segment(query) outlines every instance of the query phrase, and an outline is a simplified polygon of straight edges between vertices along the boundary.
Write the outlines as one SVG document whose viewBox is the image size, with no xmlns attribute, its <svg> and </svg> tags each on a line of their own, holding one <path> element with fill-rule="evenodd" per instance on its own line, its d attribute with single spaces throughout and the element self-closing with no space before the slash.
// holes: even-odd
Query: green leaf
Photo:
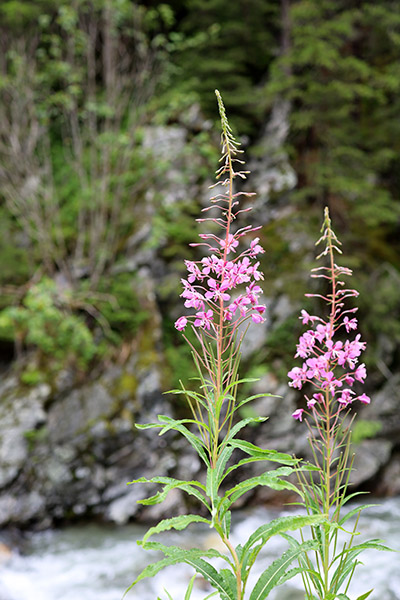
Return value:
<svg viewBox="0 0 400 600">
<path fill-rule="evenodd" d="M 374 507 L 379 505 L 375 504 L 367 504 L 369 505 L 365 505 L 358 507 L 357 507 L 348 512 L 339 522 L 340 527 L 341 526 L 349 519 L 356 515 L 363 510 L 369 508 Z"/>
<path fill-rule="evenodd" d="M 235 409 L 236 410 L 245 404 L 250 402 L 256 399 L 261 398 L 270 397 L 281 398 L 281 396 L 273 394 L 265 393 L 259 393 L 246 398 L 240 401 L 236 404 Z"/>
<path fill-rule="evenodd" d="M 371 590 L 359 596 L 358 596 L 356 600 L 366 600 L 366 599 L 373 591 L 373 589 L 371 589 Z"/>
<path fill-rule="evenodd" d="M 233 439 L 237 433 L 247 425 L 251 423 L 260 423 L 265 421 L 268 419 L 265 417 L 248 417 L 246 418 L 241 420 L 232 427 L 229 433 L 225 439 L 225 443 L 226 443 Z"/>
<path fill-rule="evenodd" d="M 252 534 L 244 545 L 242 551 L 243 577 L 245 574 L 245 570 L 248 564 L 252 565 L 252 548 L 255 544 L 259 544 L 256 549 L 257 554 L 272 536 L 284 534 L 289 531 L 294 531 L 306 526 L 312 526 L 327 520 L 324 515 L 315 515 L 311 516 L 296 516 L 280 517 L 268 523 L 261 526 Z M 295 546 L 291 546 L 295 549 L 300 545 L 296 540 Z"/>
<path fill-rule="evenodd" d="M 292 548 L 287 551 L 277 560 L 272 563 L 262 574 L 255 585 L 250 596 L 250 600 L 263 600 L 268 597 L 271 590 L 275 587 L 280 584 L 287 574 L 287 569 L 291 563 L 303 553 L 308 552 L 316 548 L 316 543 L 313 541 L 307 541 L 300 545 L 296 548 Z M 297 571 L 294 568 L 292 572 Z"/>
<path fill-rule="evenodd" d="M 212 558 L 221 558 L 225 560 L 230 564 L 227 557 L 214 549 L 205 550 L 195 549 L 184 549 L 173 546 L 165 546 L 157 542 L 147 542 L 146 548 L 150 550 L 162 551 L 168 556 L 161 560 L 146 566 L 144 570 L 140 573 L 133 583 L 129 586 L 125 592 L 123 597 L 140 581 L 146 578 L 151 578 L 166 567 L 180 563 L 192 564 L 188 561 L 198 560 L 199 557 L 206 556 Z"/>
<path fill-rule="evenodd" d="M 145 567 L 145 568 L 134 581 L 126 590 L 123 596 L 123 599 L 129 591 L 140 581 L 146 578 L 150 578 L 154 577 L 157 573 L 166 567 L 179 563 L 183 562 L 182 557 L 180 556 L 165 558 L 161 560 L 151 564 Z"/>
<path fill-rule="evenodd" d="M 294 516 L 280 517 L 268 523 L 261 526 L 251 535 L 246 543 L 243 547 L 244 552 L 246 550 L 259 541 L 265 543 L 273 536 L 291 531 L 297 530 L 306 526 L 311 526 L 319 524 L 325 521 L 327 517 L 324 515 L 305 515 L 303 516 Z"/>
<path fill-rule="evenodd" d="M 202 522 L 210 525 L 210 520 L 202 517 L 198 515 L 179 515 L 181 516 L 174 517 L 160 521 L 156 526 L 152 527 L 148 530 L 140 543 L 144 546 L 146 545 L 146 541 L 153 535 L 172 529 L 178 530 L 182 530 L 192 523 L 197 522 Z"/>
<path fill-rule="evenodd" d="M 190 565 L 210 583 L 219 593 L 221 597 L 221 600 L 236 600 L 236 593 L 232 593 L 231 588 L 225 589 L 225 583 L 226 583 L 224 579 L 217 571 L 214 567 L 204 560 L 200 558 L 198 559 L 192 559 L 189 557 L 184 561 Z"/>
<path fill-rule="evenodd" d="M 208 510 L 211 510 L 209 505 L 205 497 L 197 487 L 198 487 L 205 491 L 205 486 L 197 481 L 188 481 L 188 482 L 167 477 L 155 477 L 149 480 L 143 477 L 127 483 L 128 485 L 136 483 L 153 483 L 164 484 L 164 488 L 162 492 L 158 492 L 154 495 L 146 499 L 138 500 L 138 504 L 148 505 L 152 505 L 163 502 L 171 489 L 180 489 L 197 498 L 202 504 L 206 506 Z"/>
<path fill-rule="evenodd" d="M 236 500 L 249 491 L 259 486 L 266 486 L 276 490 L 290 490 L 299 493 L 295 485 L 288 481 L 281 479 L 280 476 L 286 476 L 292 473 L 294 471 L 289 467 L 280 467 L 280 468 L 267 472 L 263 474 L 244 481 L 238 484 L 226 492 L 220 503 L 219 507 L 223 506 L 225 510 L 231 506 Z"/>
<path fill-rule="evenodd" d="M 233 572 L 229 569 L 221 569 L 219 572 L 224 582 L 224 584 L 225 590 L 229 590 L 229 595 L 236 599 L 237 587 L 237 583 L 236 578 Z"/>
<path fill-rule="evenodd" d="M 363 551 L 368 549 L 372 549 L 380 551 L 396 552 L 396 551 L 384 545 L 380 539 L 372 539 L 347 549 L 342 552 L 354 555 L 358 554 Z"/>
<path fill-rule="evenodd" d="M 231 524 L 231 513 L 230 511 L 226 511 L 223 516 L 221 522 L 223 532 L 227 538 L 230 534 Z"/>
<path fill-rule="evenodd" d="M 224 477 L 224 471 L 225 467 L 233 452 L 234 448 L 230 446 L 225 446 L 221 452 L 218 458 L 215 469 L 215 481 L 217 482 L 218 488 Z"/>
<path fill-rule="evenodd" d="M 196 573 L 190 580 L 188 587 L 185 594 L 184 600 L 190 600 L 190 598 L 193 588 L 194 582 L 196 577 Z"/>
<path fill-rule="evenodd" d="M 185 420 L 177 421 L 168 417 L 159 414 L 159 421 L 163 423 L 168 423 L 168 426 L 161 431 L 160 435 L 164 434 L 167 430 L 172 429 L 179 432 L 186 438 L 202 459 L 208 467 L 210 465 L 206 452 L 206 448 L 199 438 L 187 429 L 183 424 L 185 422 L 194 422 L 191 420 Z"/>
<path fill-rule="evenodd" d="M 243 440 L 239 440 L 235 439 L 230 441 L 229 445 L 239 449 L 248 454 L 254 458 L 258 460 L 266 460 L 276 462 L 287 465 L 295 465 L 299 463 L 299 459 L 294 458 L 286 453 L 281 453 L 275 450 L 263 449 L 249 442 Z"/>
<path fill-rule="evenodd" d="M 183 548 L 176 546 L 167 546 L 159 542 L 146 542 L 146 550 L 156 551 L 164 553 L 166 557 L 177 557 L 178 555 L 182 555 L 182 562 L 184 562 L 187 556 L 194 558 L 204 557 L 209 558 L 217 558 L 223 560 L 232 566 L 228 556 L 225 554 L 213 548 L 206 549 L 192 548 Z"/>
</svg>

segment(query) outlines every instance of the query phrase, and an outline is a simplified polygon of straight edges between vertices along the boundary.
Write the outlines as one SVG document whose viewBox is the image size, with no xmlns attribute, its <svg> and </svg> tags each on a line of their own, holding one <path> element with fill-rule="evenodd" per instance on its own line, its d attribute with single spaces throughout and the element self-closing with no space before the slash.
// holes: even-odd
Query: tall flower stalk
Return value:
<svg viewBox="0 0 400 600">
<path fill-rule="evenodd" d="M 187 337 L 200 378 L 202 394 L 191 394 L 190 403 L 194 417 L 200 424 L 200 432 L 205 443 L 212 467 L 216 465 L 221 448 L 219 438 L 222 430 L 226 425 L 229 432 L 236 407 L 236 396 L 241 342 L 245 331 L 241 326 L 250 319 L 256 324 L 264 322 L 265 306 L 258 301 L 262 291 L 258 283 L 263 277 L 256 257 L 264 251 L 259 242 L 259 238 L 252 239 L 245 249 L 237 254 L 240 238 L 255 231 L 258 227 L 247 226 L 233 229 L 238 214 L 252 210 L 240 208 L 239 197 L 253 197 L 253 193 L 233 190 L 236 178 L 245 179 L 248 172 L 239 169 L 244 162 L 237 157 L 243 152 L 231 132 L 220 93 L 216 91 L 222 126 L 221 142 L 222 148 L 222 165 L 216 173 L 218 181 L 212 186 L 217 192 L 210 200 L 210 206 L 204 208 L 202 212 L 215 214 L 196 221 L 216 226 L 223 231 L 219 234 L 213 233 L 200 234 L 201 241 L 190 246 L 204 246 L 209 254 L 199 261 L 185 261 L 189 276 L 182 281 L 184 290 L 181 295 L 185 300 L 185 307 L 192 310 L 192 315 L 179 317 L 174 326 L 182 332 L 190 322 L 198 345 L 193 345 Z"/>
<path fill-rule="evenodd" d="M 367 548 L 386 549 L 376 540 L 354 545 L 360 513 L 367 506 L 357 507 L 343 516 L 342 510 L 345 503 L 357 494 L 347 494 L 354 457 L 351 453 L 351 425 L 354 419 L 351 410 L 353 403 L 370 404 L 370 398 L 357 389 L 364 383 L 366 376 L 366 364 L 358 362 L 366 346 L 357 330 L 356 308 L 348 305 L 348 300 L 358 297 L 358 292 L 346 286 L 342 278 L 352 275 L 351 269 L 336 265 L 335 253 L 341 254 L 340 243 L 332 228 L 329 212 L 326 207 L 320 238 L 315 245 L 323 244 L 325 248 L 317 258 L 325 258 L 327 263 L 312 270 L 312 277 L 322 279 L 329 287 L 325 294 L 305 294 L 322 300 L 327 306 L 327 315 L 323 317 L 309 315 L 305 310 L 301 310 L 301 323 L 312 326 L 300 337 L 295 356 L 304 359 L 301 367 L 295 367 L 289 372 L 290 386 L 301 390 L 304 386 L 312 390 L 305 396 L 306 408 L 297 409 L 293 414 L 294 418 L 305 422 L 309 431 L 309 442 L 313 458 L 314 472 L 299 471 L 299 480 L 304 496 L 304 504 L 309 515 L 325 514 L 329 519 L 323 524 L 312 526 L 312 535 L 318 544 L 314 554 L 314 561 L 309 553 L 299 559 L 304 569 L 302 573 L 307 600 L 332 600 L 336 598 L 346 600 L 350 583 L 358 562 L 358 555 Z M 343 526 L 353 516 L 356 523 L 347 531 Z M 363 600 L 373 591 L 371 590 L 356 599 Z M 340 545 L 339 534 L 348 538 Z"/>
<path fill-rule="evenodd" d="M 202 514 L 191 514 L 165 519 L 149 530 L 141 542 L 143 548 L 162 551 L 164 559 L 147 567 L 136 579 L 129 590 L 141 579 L 152 576 L 166 566 L 178 563 L 187 563 L 209 583 L 222 600 L 243 600 L 246 592 L 250 600 L 264 600 L 275 587 L 299 572 L 292 564 L 303 553 L 317 547 L 313 539 L 290 548 L 272 564 L 263 566 L 252 590 L 248 590 L 249 576 L 261 550 L 272 536 L 289 532 L 325 519 L 320 515 L 282 517 L 265 524 L 252 532 L 244 544 L 235 546 L 231 539 L 231 509 L 238 499 L 258 486 L 267 486 L 275 490 L 297 491 L 297 487 L 286 479 L 298 465 L 298 460 L 286 454 L 262 448 L 236 437 L 248 423 L 258 423 L 266 419 L 258 417 L 240 418 L 239 409 L 246 403 L 264 394 L 241 398 L 241 384 L 253 381 L 239 376 L 241 344 L 249 323 L 263 323 L 266 308 L 260 301 L 262 276 L 257 256 L 263 252 L 258 238 L 254 236 L 240 249 L 244 237 L 255 232 L 257 227 L 237 225 L 239 214 L 251 210 L 241 207 L 240 200 L 252 194 L 234 188 L 237 179 L 246 179 L 247 172 L 242 169 L 241 152 L 229 126 L 221 96 L 216 91 L 222 129 L 222 164 L 217 172 L 216 192 L 203 212 L 205 216 L 199 220 L 217 231 L 200 234 L 200 241 L 192 244 L 206 249 L 206 255 L 198 261 L 186 260 L 187 278 L 183 280 L 182 296 L 187 314 L 178 318 L 175 324 L 190 346 L 198 374 L 196 390 L 182 388 L 171 392 L 186 396 L 193 417 L 179 420 L 158 414 L 158 423 L 141 425 L 139 429 L 160 428 L 160 436 L 172 430 L 184 436 L 197 453 L 207 469 L 206 481 L 184 481 L 168 477 L 140 478 L 131 483 L 161 484 L 162 489 L 140 503 L 147 505 L 162 502 L 170 490 L 179 489 L 198 500 Z M 153 535 L 171 529 L 182 530 L 194 522 L 206 524 L 218 534 L 226 551 L 191 549 L 167 546 L 150 540 Z M 261 475 L 245 478 L 227 488 L 227 476 L 239 468 L 261 460 L 280 464 L 276 469 L 270 465 Z M 210 560 L 220 558 L 224 566 L 218 570 Z M 240 450 L 246 457 L 237 459 L 234 450 Z M 188 587 L 185 600 L 190 597 L 193 582 Z M 189 337 L 185 329 L 191 326 L 193 335 Z"/>
</svg>

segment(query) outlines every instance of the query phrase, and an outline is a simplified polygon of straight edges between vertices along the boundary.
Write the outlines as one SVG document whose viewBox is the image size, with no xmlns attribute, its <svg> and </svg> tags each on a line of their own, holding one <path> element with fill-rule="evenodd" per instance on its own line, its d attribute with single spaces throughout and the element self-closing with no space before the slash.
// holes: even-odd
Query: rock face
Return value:
<svg viewBox="0 0 400 600">
<path fill-rule="evenodd" d="M 98 515 L 119 522 L 125 521 L 136 513 L 139 507 L 135 501 L 146 494 L 140 486 L 128 487 L 127 482 L 137 477 L 150 474 L 160 460 L 161 448 L 165 442 L 160 442 L 158 436 L 141 436 L 134 427 L 135 421 L 153 419 L 156 412 L 169 412 L 161 393 L 160 374 L 160 362 L 155 361 L 154 349 L 133 354 L 126 364 L 109 368 L 92 382 L 70 389 L 61 388 L 54 392 L 47 384 L 26 392 L 14 378 L 4 381 L 1 392 L 2 400 L 0 407 L 0 487 L 0 525 L 16 524 L 20 525 L 35 524 L 46 526 L 58 519 Z"/>
<path fill-rule="evenodd" d="M 177 493 L 171 496 L 165 505 L 155 505 L 145 513 L 137 501 L 153 492 L 144 484 L 127 485 L 128 481 L 145 476 L 164 475 L 187 479 L 199 475 L 199 460 L 189 452 L 185 442 L 172 436 L 159 438 L 156 430 L 137 431 L 134 423 L 154 421 L 157 413 L 169 414 L 171 410 L 166 397 L 162 395 L 160 354 L 155 361 L 154 349 L 135 354 L 123 365 L 112 366 L 93 381 L 71 389 L 58 389 L 55 393 L 47 384 L 25 391 L 12 376 L 2 383 L 0 413 L 0 526 L 45 527 L 63 519 L 100 518 L 122 524 L 133 518 L 156 518 L 185 511 L 183 498 Z M 383 436 L 363 441 L 354 448 L 356 456 L 353 484 L 358 487 L 375 485 L 376 491 L 387 494 L 400 494 L 400 476 L 397 440 L 399 423 L 394 418 L 400 377 L 390 383 L 391 394 L 383 391 L 380 405 Z M 257 400 L 253 407 L 254 413 L 270 417 L 263 425 L 244 434 L 260 445 L 307 457 L 306 430 L 290 417 L 296 406 L 296 395 L 268 373 L 256 384 L 255 394 L 264 389 L 283 397 L 279 398 L 267 397 Z M 257 501 L 268 502 L 280 501 L 276 494 L 262 489 Z M 362 419 L 379 408 L 376 403 L 365 409 Z"/>
<path fill-rule="evenodd" d="M 154 198 L 150 192 L 142 225 L 129 241 L 125 271 L 135 273 L 140 290 L 142 303 L 152 318 L 144 323 L 124 360 L 104 366 L 80 384 L 67 372 L 61 373 L 52 385 L 43 384 L 32 388 L 22 385 L 14 374 L 6 375 L 0 385 L 0 526 L 45 527 L 63 519 L 98 518 L 123 523 L 132 518 L 159 518 L 164 514 L 172 515 L 185 510 L 184 500 L 178 492 L 171 493 L 165 504 L 145 509 L 136 501 L 153 493 L 145 484 L 126 485 L 134 479 L 161 475 L 187 479 L 200 476 L 200 464 L 184 440 L 170 434 L 160 437 L 154 429 L 138 431 L 134 423 L 155 422 L 158 414 L 171 414 L 172 410 L 168 397 L 164 396 L 163 366 L 165 361 L 161 340 L 161 316 L 156 291 L 160 278 L 168 276 L 153 246 L 145 244 L 152 232 L 147 222 L 154 211 Z M 360 417 L 365 422 L 377 424 L 373 440 L 364 435 L 354 449 L 356 455 L 353 485 L 372 489 L 381 494 L 400 494 L 400 422 L 398 409 L 400 400 L 400 374 L 394 374 L 375 397 L 373 403 L 362 410 Z M 281 397 L 264 397 L 254 403 L 251 410 L 256 414 L 270 418 L 258 428 L 243 432 L 256 444 L 308 458 L 307 430 L 291 417 L 299 398 L 274 372 L 265 370 L 252 393 L 267 392 Z M 267 222 L 271 215 L 267 210 L 271 191 L 292 188 L 295 182 L 286 155 L 279 150 L 286 133 L 287 106 L 277 106 L 264 136 L 271 141 L 267 163 L 258 162 L 252 165 L 256 176 L 250 183 L 260 194 L 254 209 L 263 216 L 260 222 Z M 251 329 L 242 350 L 244 360 L 251 363 L 252 357 L 264 351 L 265 339 L 296 310 L 285 292 L 276 293 L 272 290 L 266 300 L 270 317 L 263 327 Z M 175 127 L 148 130 L 144 144 L 163 160 L 185 148 L 186 131 Z M 167 204 L 171 204 L 188 193 L 178 178 L 179 164 L 170 171 L 165 191 Z M 262 489 L 257 501 L 280 501 L 277 495 Z M 286 207 L 270 208 L 284 216 Z M 290 242 L 293 248 L 300 241 L 294 238 Z M 300 240 L 303 248 L 309 244 Z"/>
</svg>

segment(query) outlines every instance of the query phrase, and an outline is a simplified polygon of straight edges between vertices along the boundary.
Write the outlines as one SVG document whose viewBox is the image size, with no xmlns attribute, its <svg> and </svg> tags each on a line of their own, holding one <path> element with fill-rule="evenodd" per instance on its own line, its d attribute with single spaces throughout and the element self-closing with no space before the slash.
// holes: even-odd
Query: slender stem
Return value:
<svg viewBox="0 0 400 600">
<path fill-rule="evenodd" d="M 224 302 L 221 295 L 219 299 L 217 334 L 217 368 L 216 387 L 215 392 L 216 396 L 215 400 L 217 405 L 223 390 L 223 358 L 224 326 Z M 228 197 L 228 204 L 226 225 L 225 238 L 225 244 L 223 256 L 224 268 L 227 261 L 227 256 L 229 244 L 230 226 L 232 218 L 233 188 L 233 180 L 234 174 L 233 172 L 231 150 L 228 138 L 224 134 L 224 142 L 226 149 L 226 160 L 225 167 L 229 172 Z M 216 465 L 218 454 L 219 414 L 215 414 L 215 424 L 212 463 L 213 468 Z M 223 270 L 220 285 L 222 286 L 224 282 L 224 272 Z"/>
<path fill-rule="evenodd" d="M 236 551 L 229 539 L 224 534 L 223 541 L 228 549 L 232 557 L 235 564 L 236 575 L 237 591 L 237 600 L 242 600 L 242 586 L 241 567 Z"/>
</svg>

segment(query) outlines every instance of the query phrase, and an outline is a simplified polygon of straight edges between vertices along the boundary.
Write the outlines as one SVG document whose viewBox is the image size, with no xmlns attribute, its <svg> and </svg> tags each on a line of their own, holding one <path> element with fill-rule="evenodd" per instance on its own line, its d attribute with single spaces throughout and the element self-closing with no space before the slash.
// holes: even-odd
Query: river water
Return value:
<svg viewBox="0 0 400 600">
<path fill-rule="evenodd" d="M 87 525 L 70 527 L 60 530 L 44 532 L 33 535 L 24 554 L 14 556 L 0 569 L 0 600 L 121 600 L 123 593 L 143 567 L 156 558 L 151 553 L 143 551 L 135 542 L 144 535 L 145 527 L 132 524 L 121 527 Z M 400 600 L 400 554 L 369 550 L 360 557 L 364 564 L 358 567 L 355 578 L 349 593 L 354 598 L 370 589 L 375 589 L 369 600 Z M 400 551 L 400 498 L 378 501 L 379 505 L 363 512 L 360 522 L 360 539 L 381 538 L 394 549 Z M 165 587 L 175 600 L 183 600 L 187 584 L 193 571 L 184 565 L 171 567 L 159 573 L 154 579 L 141 582 L 127 594 L 126 600 L 147 600 L 166 599 Z M 253 530 L 263 523 L 280 515 L 276 512 L 260 508 L 235 514 L 232 538 L 233 543 L 244 541 Z M 218 541 L 212 531 L 197 526 L 180 533 L 169 533 L 165 543 L 217 547 Z M 271 600 L 299 600 L 305 597 L 301 592 L 301 582 L 294 579 L 270 594 Z M 287 547 L 285 541 L 277 537 L 272 539 L 262 557 L 263 569 Z M 201 600 L 206 597 L 209 590 L 196 581 L 191 600 Z"/>
</svg>

